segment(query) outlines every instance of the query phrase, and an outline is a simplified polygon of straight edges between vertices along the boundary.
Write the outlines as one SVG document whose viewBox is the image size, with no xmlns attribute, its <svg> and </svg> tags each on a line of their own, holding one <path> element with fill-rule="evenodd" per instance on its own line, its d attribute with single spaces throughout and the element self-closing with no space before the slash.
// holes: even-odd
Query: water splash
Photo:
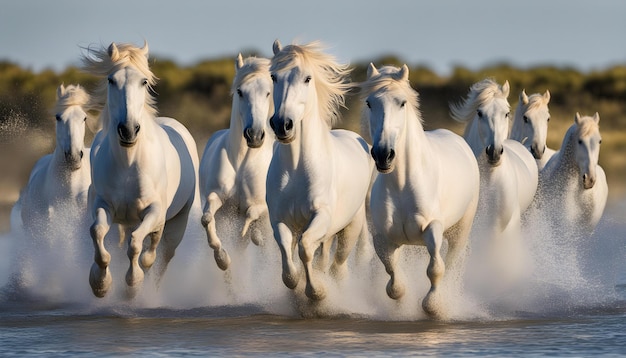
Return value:
<svg viewBox="0 0 626 358">
<path fill-rule="evenodd" d="M 294 292 L 282 284 L 279 248 L 272 237 L 266 237 L 263 247 L 235 245 L 238 229 L 227 220 L 221 227 L 224 243 L 234 262 L 225 273 L 217 268 L 200 222 L 200 209 L 195 207 L 190 218 L 187 232 L 158 288 L 152 275 L 148 274 L 139 294 L 132 301 L 126 297 L 124 275 L 128 266 L 125 247 L 118 247 L 116 237 L 108 237 L 106 244 L 112 255 L 111 270 L 115 285 L 106 298 L 98 299 L 91 294 L 88 281 L 89 268 L 93 259 L 93 249 L 86 225 L 57 226 L 47 237 L 48 243 L 29 244 L 25 233 L 14 227 L 10 233 L 0 237 L 0 306 L 11 300 L 44 302 L 48 305 L 85 308 L 92 312 L 113 311 L 134 312 L 138 310 L 162 308 L 181 310 L 198 308 L 253 307 L 255 312 L 297 317 L 358 317 L 377 320 L 419 320 L 427 318 L 421 308 L 421 301 L 430 286 L 426 276 L 427 254 L 423 247 L 402 247 L 401 265 L 407 284 L 407 292 L 399 302 L 389 299 L 384 291 L 388 276 L 376 255 L 359 262 L 353 254 L 349 261 L 349 276 L 340 283 L 326 278 L 328 297 L 322 303 L 312 303 L 303 294 L 303 281 Z M 495 320 L 530 315 L 568 314 L 582 307 L 600 307 L 615 300 L 615 285 L 621 282 L 626 254 L 626 239 L 623 234 L 625 223 L 607 214 L 591 238 L 573 243 L 550 229 L 550 219 L 532 215 L 527 218 L 522 233 L 522 240 L 511 246 L 497 248 L 510 254 L 491 255 L 479 245 L 480 230 L 474 230 L 471 247 L 462 280 L 446 279 L 444 300 L 451 320 Z M 519 266 L 507 273 L 484 270 L 515 261 Z"/>
</svg>

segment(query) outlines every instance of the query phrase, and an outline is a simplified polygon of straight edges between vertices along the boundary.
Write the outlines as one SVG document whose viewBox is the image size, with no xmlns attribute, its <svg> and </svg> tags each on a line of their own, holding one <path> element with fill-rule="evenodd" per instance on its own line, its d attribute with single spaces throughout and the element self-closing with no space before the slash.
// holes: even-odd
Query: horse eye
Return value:
<svg viewBox="0 0 626 358">
<path fill-rule="evenodd" d="M 57 114 L 55 117 L 57 121 L 61 121 L 61 119 L 62 119 L 60 115 Z"/>
<path fill-rule="evenodd" d="M 550 117 L 548 117 L 547 120 L 548 123 L 550 121 Z"/>
<path fill-rule="evenodd" d="M 87 116 L 85 116 L 83 120 L 84 121 L 86 122 L 87 118 Z"/>
<path fill-rule="evenodd" d="M 143 86 L 147 86 L 148 84 L 148 80 L 147 79 L 143 79 L 142 84 Z"/>
<path fill-rule="evenodd" d="M 598 143 L 598 144 L 602 144 L 602 139 L 600 139 Z"/>
<path fill-rule="evenodd" d="M 527 116 L 523 116 L 523 119 L 525 123 L 528 123 L 528 117 Z"/>
<path fill-rule="evenodd" d="M 404 108 L 405 104 L 406 104 L 406 100 L 404 101 L 402 101 L 400 105 L 400 108 Z"/>
<path fill-rule="evenodd" d="M 269 97 L 271 93 L 269 92 L 267 92 L 266 95 L 266 97 Z"/>
<path fill-rule="evenodd" d="M 479 118 L 482 118 L 483 116 L 483 112 L 481 110 L 477 110 L 477 114 Z"/>
<path fill-rule="evenodd" d="M 509 112 L 505 114 L 505 118 L 509 118 L 510 112 Z"/>
<path fill-rule="evenodd" d="M 578 140 L 578 144 L 582 145 L 583 143 L 583 141 L 582 140 Z"/>
<path fill-rule="evenodd" d="M 237 89 L 237 93 L 240 98 L 244 97 L 243 96 L 243 94 L 241 90 L 239 89 Z"/>
<path fill-rule="evenodd" d="M 367 107 L 371 109 L 371 105 L 369 101 L 366 101 L 366 103 Z"/>
<path fill-rule="evenodd" d="M 308 83 L 307 84 L 311 81 L 311 76 L 307 76 L 305 79 L 304 83 Z"/>
<path fill-rule="evenodd" d="M 115 85 L 115 81 L 110 77 L 107 79 L 109 84 L 111 85 Z"/>
<path fill-rule="evenodd" d="M 272 74 L 271 77 L 272 82 L 276 83 L 277 82 L 276 79 L 275 75 Z"/>
</svg>

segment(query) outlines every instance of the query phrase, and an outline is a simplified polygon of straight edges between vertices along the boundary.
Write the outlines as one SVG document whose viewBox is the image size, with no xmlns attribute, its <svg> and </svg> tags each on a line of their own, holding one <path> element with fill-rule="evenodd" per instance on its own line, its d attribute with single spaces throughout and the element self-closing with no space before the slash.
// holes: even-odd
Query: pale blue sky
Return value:
<svg viewBox="0 0 626 358">
<path fill-rule="evenodd" d="M 266 56 L 270 56 L 272 43 L 277 37 L 283 44 L 320 40 L 328 46 L 328 51 L 344 62 L 372 61 L 385 54 L 392 54 L 412 65 L 425 65 L 445 75 L 455 65 L 460 64 L 474 69 L 501 61 L 525 67 L 543 64 L 574 67 L 586 71 L 626 62 L 626 1 L 616 0 L 521 0 L 433 1 L 397 0 L 364 1 L 350 0 L 283 0 L 275 1 L 229 0 L 204 1 L 124 0 L 91 1 L 79 0 L 0 0 L 0 59 L 13 61 L 37 71 L 50 67 L 58 71 L 71 64 L 77 64 L 81 54 L 81 46 L 108 44 L 113 41 L 141 44 L 144 38 L 148 41 L 152 55 L 172 59 L 183 65 L 190 65 L 200 60 L 235 55 L 240 51 L 255 50 Z"/>
</svg>

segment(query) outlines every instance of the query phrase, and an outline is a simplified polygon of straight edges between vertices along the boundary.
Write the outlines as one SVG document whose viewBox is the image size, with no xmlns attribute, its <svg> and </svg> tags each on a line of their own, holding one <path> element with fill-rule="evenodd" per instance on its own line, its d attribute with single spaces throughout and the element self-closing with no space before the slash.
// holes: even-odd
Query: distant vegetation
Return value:
<svg viewBox="0 0 626 358">
<path fill-rule="evenodd" d="M 456 67 L 450 75 L 443 77 L 425 67 L 410 65 L 410 81 L 420 94 L 421 110 L 428 129 L 444 127 L 462 133 L 462 127 L 449 118 L 448 103 L 461 100 L 472 84 L 490 76 L 502 84 L 507 79 L 511 85 L 510 104 L 514 111 L 520 93 L 524 88 L 528 94 L 550 90 L 551 94 L 550 110 L 551 114 L 549 146 L 559 148 L 564 131 L 572 123 L 575 112 L 592 115 L 597 111 L 601 117 L 601 130 L 604 139 L 600 162 L 607 170 L 610 182 L 623 185 L 626 172 L 626 64 L 584 74 L 571 68 L 545 66 L 523 69 L 501 64 L 474 71 L 461 67 Z M 49 70 L 36 73 L 9 62 L 0 62 L 0 164 L 6 171 L 0 175 L 0 197 L 7 196 L 3 185 L 8 183 L 9 164 L 14 162 L 13 177 L 19 182 L 18 187 L 23 186 L 35 160 L 43 154 L 51 151 L 54 144 L 54 121 L 50 111 L 54 103 L 56 87 L 61 83 L 69 84 L 78 83 L 91 90 L 95 87 L 96 79 L 77 68 L 71 67 L 60 73 Z M 160 115 L 175 117 L 188 127 L 198 142 L 200 153 L 209 136 L 215 131 L 228 126 L 231 102 L 230 86 L 234 75 L 234 55 L 232 57 L 204 61 L 188 67 L 182 67 L 167 59 L 151 59 L 152 71 L 160 78 L 155 88 Z M 359 132 L 361 104 L 356 91 L 348 96 L 341 126 Z M 352 82 L 364 81 L 367 63 L 353 64 Z M 402 65 L 402 61 L 392 56 L 374 60 L 375 65 Z M 25 136 L 25 133 L 37 133 L 38 140 Z"/>
</svg>

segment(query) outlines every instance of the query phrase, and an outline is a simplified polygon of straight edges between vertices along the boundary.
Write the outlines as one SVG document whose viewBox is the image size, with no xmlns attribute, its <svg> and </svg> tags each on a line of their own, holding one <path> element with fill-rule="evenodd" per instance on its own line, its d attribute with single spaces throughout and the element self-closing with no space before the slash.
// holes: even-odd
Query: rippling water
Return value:
<svg viewBox="0 0 626 358">
<path fill-rule="evenodd" d="M 74 228 L 62 230 L 65 234 L 50 240 L 54 245 L 24 248 L 19 234 L 11 233 L 0 238 L 0 356 L 22 356 L 199 355 L 260 356 L 293 355 L 410 356 L 433 355 L 515 356 L 542 355 L 570 356 L 626 355 L 626 201 L 608 210 L 592 238 L 576 245 L 580 255 L 572 259 L 573 252 L 558 246 L 563 242 L 547 236 L 539 219 L 525 231 L 526 260 L 521 271 L 525 273 L 514 281 L 497 282 L 496 275 L 486 283 L 501 283 L 485 288 L 485 281 L 472 277 L 475 261 L 469 260 L 464 289 L 446 300 L 451 310 L 449 320 L 431 321 L 421 312 L 420 301 L 429 286 L 425 273 L 426 259 L 422 249 L 414 248 L 404 250 L 403 266 L 409 285 L 406 297 L 398 303 L 385 295 L 386 273 L 375 257 L 364 265 L 351 261 L 351 276 L 341 283 L 328 282 L 329 296 L 323 304 L 313 305 L 300 294 L 284 287 L 280 278 L 280 257 L 275 243 L 270 238 L 262 249 L 251 245 L 233 256 L 233 267 L 225 274 L 217 269 L 201 229 L 192 225 L 158 290 L 148 274 L 140 295 L 131 300 L 126 297 L 122 278 L 127 266 L 126 250 L 117 247 L 114 239 L 107 242 L 115 260 L 112 269 L 115 287 L 105 299 L 92 297 L 87 279 L 92 256 L 90 238 Z M 25 284 L 18 289 L 11 281 L 18 275 Z"/>
</svg>

